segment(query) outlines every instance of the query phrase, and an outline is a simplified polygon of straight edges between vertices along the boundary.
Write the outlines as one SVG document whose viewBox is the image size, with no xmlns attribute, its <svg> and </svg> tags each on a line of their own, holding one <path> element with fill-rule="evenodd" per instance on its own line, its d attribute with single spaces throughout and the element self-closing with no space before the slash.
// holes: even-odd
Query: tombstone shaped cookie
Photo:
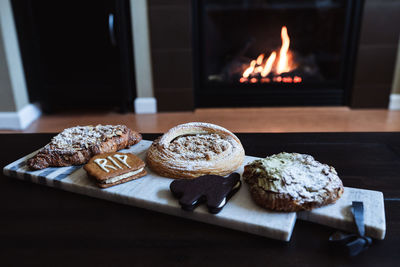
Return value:
<svg viewBox="0 0 400 267">
<path fill-rule="evenodd" d="M 141 159 L 134 155 L 129 153 L 124 153 L 115 152 L 111 153 L 106 153 L 97 155 L 91 158 L 84 168 L 87 172 L 89 176 L 95 179 L 97 185 L 102 188 L 106 188 L 115 185 L 127 182 L 141 177 L 146 175 L 145 164 Z"/>
<path fill-rule="evenodd" d="M 184 210 L 191 211 L 200 204 L 206 202 L 209 212 L 215 214 L 221 211 L 231 197 L 239 190 L 241 185 L 240 176 L 238 173 L 233 173 L 226 177 L 215 175 L 206 175 L 190 180 L 174 180 L 170 185 L 170 189 L 174 196 L 179 199 L 179 203 Z"/>
</svg>

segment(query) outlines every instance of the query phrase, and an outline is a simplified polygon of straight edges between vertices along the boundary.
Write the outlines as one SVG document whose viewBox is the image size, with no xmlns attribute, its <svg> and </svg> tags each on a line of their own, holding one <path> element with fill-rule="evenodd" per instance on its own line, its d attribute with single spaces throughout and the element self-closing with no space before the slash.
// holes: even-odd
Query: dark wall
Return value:
<svg viewBox="0 0 400 267">
<path fill-rule="evenodd" d="M 387 108 L 392 85 L 395 64 L 400 31 L 400 0 L 366 0 L 364 10 L 357 61 L 356 66 L 353 92 L 351 98 L 351 106 L 363 108 Z"/>
<path fill-rule="evenodd" d="M 153 71 L 154 87 L 154 91 L 158 104 L 158 111 L 164 111 L 190 110 L 194 108 L 192 68 L 191 17 L 191 0 L 149 0 L 149 9 L 150 31 Z"/>
</svg>

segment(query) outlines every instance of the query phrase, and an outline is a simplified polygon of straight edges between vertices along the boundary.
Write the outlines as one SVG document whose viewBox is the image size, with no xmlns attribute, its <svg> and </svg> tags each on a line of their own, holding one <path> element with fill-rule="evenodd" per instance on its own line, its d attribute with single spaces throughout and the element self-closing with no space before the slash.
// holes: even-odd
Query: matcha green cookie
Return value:
<svg viewBox="0 0 400 267">
<path fill-rule="evenodd" d="M 310 210 L 317 207 L 333 203 L 343 194 L 343 185 L 334 168 L 316 161 L 312 156 L 304 154 L 283 152 L 275 155 L 270 156 L 264 159 L 256 160 L 245 166 L 243 176 L 245 182 L 249 184 L 252 197 L 257 204 L 265 208 L 273 210 L 290 212 L 304 210 Z"/>
</svg>

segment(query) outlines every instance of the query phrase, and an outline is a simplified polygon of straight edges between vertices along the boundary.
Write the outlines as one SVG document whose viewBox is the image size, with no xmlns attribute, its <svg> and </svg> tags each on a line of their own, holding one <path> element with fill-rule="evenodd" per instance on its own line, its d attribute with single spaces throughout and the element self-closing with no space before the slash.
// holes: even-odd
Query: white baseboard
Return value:
<svg viewBox="0 0 400 267">
<path fill-rule="evenodd" d="M 400 110 L 400 94 L 392 94 L 391 93 L 389 103 L 389 107 L 387 107 L 391 110 Z"/>
<path fill-rule="evenodd" d="M 134 100 L 134 106 L 136 115 L 137 114 L 152 114 L 157 113 L 157 103 L 155 98 L 153 97 L 139 97 Z"/>
<path fill-rule="evenodd" d="M 30 124 L 41 116 L 41 111 L 38 105 L 34 104 L 29 104 L 17 112 L 0 112 L 0 129 L 18 130 L 22 130 L 29 126 Z"/>
</svg>

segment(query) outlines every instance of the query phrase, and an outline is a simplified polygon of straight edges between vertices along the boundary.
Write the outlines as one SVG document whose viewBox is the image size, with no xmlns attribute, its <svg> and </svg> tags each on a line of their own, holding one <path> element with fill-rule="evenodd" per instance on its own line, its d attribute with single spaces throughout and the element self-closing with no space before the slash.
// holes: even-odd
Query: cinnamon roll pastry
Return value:
<svg viewBox="0 0 400 267">
<path fill-rule="evenodd" d="M 179 178 L 195 178 L 204 175 L 212 174 L 224 176 L 231 173 L 242 165 L 244 158 L 244 150 L 240 141 L 233 133 L 222 127 L 213 124 L 196 122 L 193 122 L 179 125 L 171 129 L 162 136 L 154 141 L 147 152 L 147 165 L 155 172 L 164 177 Z"/>
</svg>

